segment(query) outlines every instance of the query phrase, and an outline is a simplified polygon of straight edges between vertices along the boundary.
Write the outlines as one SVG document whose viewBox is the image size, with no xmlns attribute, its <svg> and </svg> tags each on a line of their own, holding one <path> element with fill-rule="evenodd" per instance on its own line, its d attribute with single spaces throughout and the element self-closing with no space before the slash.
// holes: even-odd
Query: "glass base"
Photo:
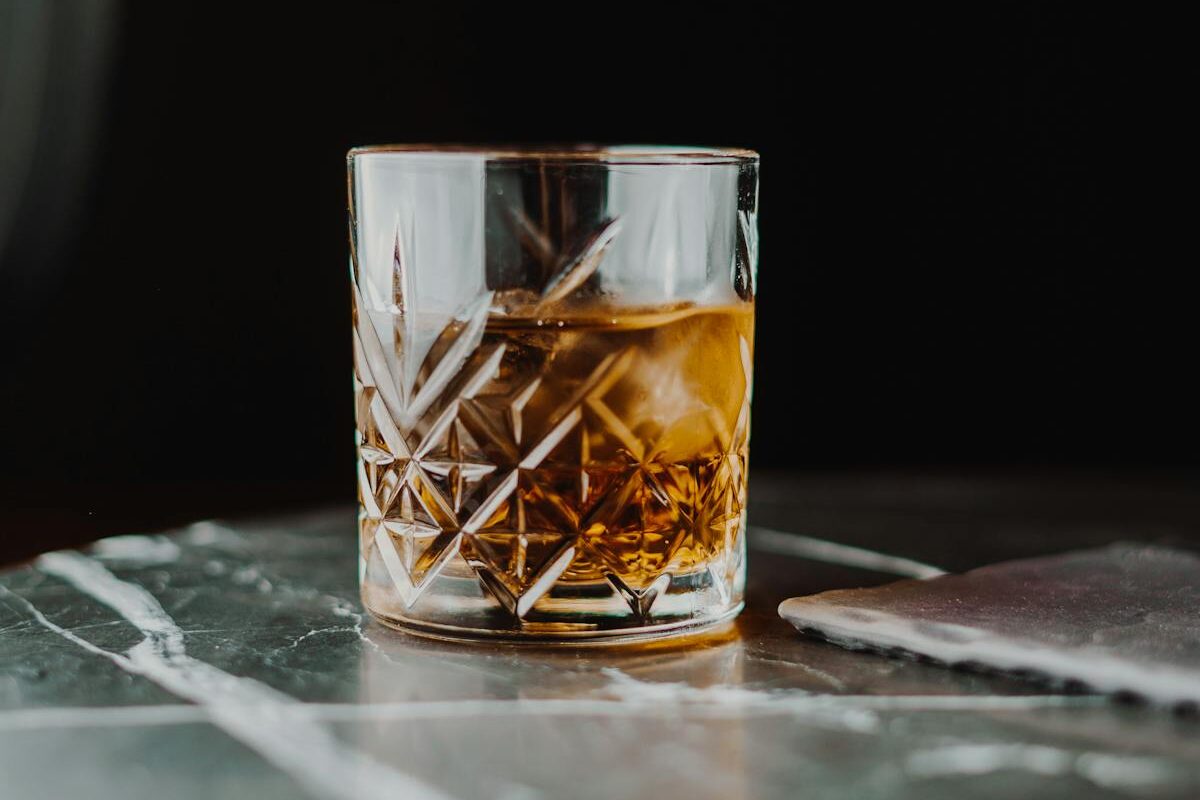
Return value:
<svg viewBox="0 0 1200 800">
<path fill-rule="evenodd" d="M 401 575 L 401 584 L 374 547 L 360 563 L 362 603 L 381 624 L 419 635 L 454 641 L 499 641 L 544 644 L 618 644 L 690 635 L 732 619 L 743 609 L 744 561 L 738 548 L 731 556 L 735 564 L 711 564 L 682 575 L 664 574 L 637 597 L 618 581 L 561 582 L 553 585 L 518 615 L 503 599 L 504 593 L 489 587 L 463 560 L 456 558 L 415 595 Z"/>
<path fill-rule="evenodd" d="M 722 615 L 707 620 L 678 622 L 644 626 L 638 628 L 580 630 L 566 624 L 559 630 L 551 624 L 534 627 L 530 626 L 509 630 L 483 629 L 431 624 L 418 620 L 390 617 L 371 612 L 373 618 L 385 626 L 413 635 L 443 641 L 471 644 L 499 642 L 514 644 L 570 646 L 603 646 L 629 644 L 689 637 L 698 634 L 707 633 L 731 621 L 742 611 L 744 604 L 739 603 Z"/>
</svg>

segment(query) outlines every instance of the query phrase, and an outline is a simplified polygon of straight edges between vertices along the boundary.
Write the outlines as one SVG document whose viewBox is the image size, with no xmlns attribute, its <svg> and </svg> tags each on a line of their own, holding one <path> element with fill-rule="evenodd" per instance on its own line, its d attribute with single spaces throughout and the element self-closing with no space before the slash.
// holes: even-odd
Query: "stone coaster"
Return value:
<svg viewBox="0 0 1200 800">
<path fill-rule="evenodd" d="M 1119 544 L 1054 556 L 1004 562 L 959 574 L 920 580 L 906 580 L 875 588 L 832 591 L 784 600 L 778 612 L 798 629 L 848 648 L 912 654 L 952 665 L 1034 675 L 1064 686 L 1080 685 L 1098 692 L 1133 695 L 1160 704 L 1194 707 L 1200 703 L 1200 558 L 1194 553 L 1160 546 Z"/>
</svg>

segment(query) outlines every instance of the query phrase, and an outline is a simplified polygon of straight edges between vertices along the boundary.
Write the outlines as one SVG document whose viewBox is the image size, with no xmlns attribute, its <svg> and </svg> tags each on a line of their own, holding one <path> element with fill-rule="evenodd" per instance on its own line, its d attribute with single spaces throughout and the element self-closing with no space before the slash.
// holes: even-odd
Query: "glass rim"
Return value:
<svg viewBox="0 0 1200 800">
<path fill-rule="evenodd" d="M 756 151 L 747 148 L 662 145 L 535 144 L 496 145 L 449 143 L 394 143 L 353 147 L 346 153 L 349 161 L 366 156 L 400 156 L 451 160 L 461 159 L 515 162 L 618 165 L 708 165 L 758 163 L 760 157 Z"/>
</svg>

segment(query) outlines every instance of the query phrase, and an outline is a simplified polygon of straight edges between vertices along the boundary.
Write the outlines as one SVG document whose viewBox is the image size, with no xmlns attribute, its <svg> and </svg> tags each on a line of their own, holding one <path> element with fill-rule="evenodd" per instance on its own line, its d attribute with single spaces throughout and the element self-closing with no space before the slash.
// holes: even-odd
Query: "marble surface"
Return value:
<svg viewBox="0 0 1200 800">
<path fill-rule="evenodd" d="M 779 613 L 797 628 L 855 650 L 898 651 L 952 665 L 1035 674 L 1056 687 L 1073 685 L 1191 711 L 1200 706 L 1200 556 L 1189 551 L 1160 546 L 1119 543 L 1100 548 L 1004 562 L 955 575 L 929 576 L 922 580 L 905 580 L 873 588 L 835 590 L 783 601 Z"/>
<path fill-rule="evenodd" d="M 1062 694 L 1011 678 L 970 674 L 909 660 L 856 653 L 798 635 L 775 611 L 781 599 L 802 594 L 934 574 L 968 557 L 932 546 L 922 532 L 963 499 L 924 486 L 924 515 L 908 516 L 862 487 L 842 515 L 832 514 L 840 490 L 808 490 L 809 516 L 788 511 L 796 493 L 759 484 L 751 517 L 807 536 L 751 531 L 749 606 L 736 623 L 709 635 L 674 644 L 558 650 L 493 645 L 471 647 L 418 639 L 386 629 L 364 617 L 357 601 L 354 519 L 350 508 L 235 523 L 200 522 L 166 536 L 129 536 L 105 540 L 89 551 L 52 553 L 0 573 L 0 798 L 290 797 L 339 798 L 725 798 L 1194 797 L 1200 794 L 1200 721 L 1092 696 Z M 1060 519 L 1058 544 L 1092 541 L 1097 535 Z M 974 555 L 981 559 L 1022 543 L 996 541 Z M 864 519 L 876 519 L 890 546 L 872 540 Z M 977 495 L 979 509 L 987 509 L 995 487 Z"/>
</svg>

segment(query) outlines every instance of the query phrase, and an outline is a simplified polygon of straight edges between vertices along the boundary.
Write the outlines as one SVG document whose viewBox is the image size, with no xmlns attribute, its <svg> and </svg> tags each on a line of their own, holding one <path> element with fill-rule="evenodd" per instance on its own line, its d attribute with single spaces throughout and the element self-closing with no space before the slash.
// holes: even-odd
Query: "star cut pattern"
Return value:
<svg viewBox="0 0 1200 800">
<path fill-rule="evenodd" d="M 433 343 L 410 392 L 400 391 L 377 331 L 365 313 L 363 299 L 356 289 L 354 297 L 356 402 L 362 544 L 366 553 L 375 547 L 401 599 L 409 608 L 461 549 L 463 535 L 459 516 L 470 507 L 495 469 L 470 431 L 457 418 L 458 403 L 479 391 L 494 374 L 503 355 L 503 347 L 480 348 L 490 296 L 482 298 L 445 326 Z"/>
<path fill-rule="evenodd" d="M 500 605 L 522 619 L 563 575 L 603 577 L 642 619 L 671 583 L 673 570 L 705 562 L 715 590 L 727 601 L 739 570 L 745 494 L 745 447 L 749 432 L 750 363 L 748 342 L 740 341 L 746 393 L 733 431 L 714 414 L 687 423 L 709 429 L 721 455 L 702 465 L 670 464 L 660 458 L 671 432 L 631 429 L 606 400 L 637 361 L 636 347 L 608 354 L 571 390 L 542 385 L 555 374 L 506 382 L 504 375 L 505 344 L 485 345 L 482 337 L 492 294 L 487 292 L 459 312 L 415 355 L 396 347 L 401 363 L 391 362 L 357 287 L 354 294 L 356 406 L 363 553 L 375 548 L 403 603 L 409 608 L 456 556 L 461 556 Z M 563 275 L 549 285 L 543 300 L 555 301 L 562 282 L 581 283 L 595 268 L 618 227 L 610 222 L 574 256 L 559 261 L 583 276 Z M 568 398 L 553 410 L 538 406 L 539 391 L 547 396 Z M 398 320 L 395 335 L 401 345 L 410 334 L 411 321 Z M 396 244 L 397 275 L 409 275 Z M 407 356 L 421 357 L 419 369 L 404 361 Z"/>
</svg>

